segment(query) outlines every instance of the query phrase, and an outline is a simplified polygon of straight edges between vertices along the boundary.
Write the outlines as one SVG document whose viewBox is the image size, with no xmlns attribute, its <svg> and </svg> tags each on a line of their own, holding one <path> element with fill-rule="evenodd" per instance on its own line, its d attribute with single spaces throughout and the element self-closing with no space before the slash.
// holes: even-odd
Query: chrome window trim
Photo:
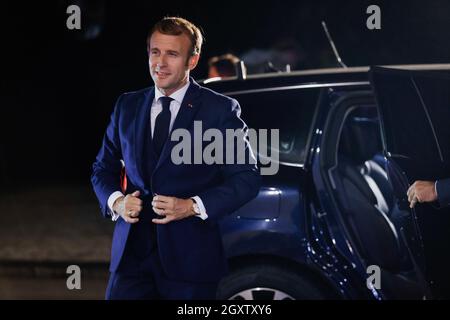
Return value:
<svg viewBox="0 0 450 320">
<path fill-rule="evenodd" d="M 313 88 L 336 87 L 347 86 L 370 85 L 370 81 L 357 81 L 353 82 L 345 82 L 323 83 L 313 83 L 297 85 L 287 86 L 273 87 L 257 89 L 244 90 L 238 91 L 225 92 L 222 94 L 229 96 L 233 96 L 245 94 L 265 92 L 269 92 L 287 90 L 304 89 Z"/>
</svg>

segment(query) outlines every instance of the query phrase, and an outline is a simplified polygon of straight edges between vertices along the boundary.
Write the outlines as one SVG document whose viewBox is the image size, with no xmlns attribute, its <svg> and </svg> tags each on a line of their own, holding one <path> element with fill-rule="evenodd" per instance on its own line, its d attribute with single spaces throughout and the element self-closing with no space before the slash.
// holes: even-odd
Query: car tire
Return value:
<svg viewBox="0 0 450 320">
<path fill-rule="evenodd" d="M 319 288 L 312 283 L 307 277 L 293 271 L 276 266 L 251 266 L 233 271 L 220 282 L 217 294 L 217 298 L 221 300 L 316 300 L 321 300 L 326 298 Z"/>
</svg>

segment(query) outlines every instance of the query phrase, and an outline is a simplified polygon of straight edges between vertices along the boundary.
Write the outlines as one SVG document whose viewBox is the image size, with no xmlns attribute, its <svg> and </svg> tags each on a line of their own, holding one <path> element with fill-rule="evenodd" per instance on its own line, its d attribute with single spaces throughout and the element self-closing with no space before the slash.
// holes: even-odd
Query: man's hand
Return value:
<svg viewBox="0 0 450 320">
<path fill-rule="evenodd" d="M 139 221 L 138 217 L 142 209 L 142 200 L 139 199 L 140 193 L 139 191 L 135 191 L 134 193 L 126 195 L 125 197 L 120 197 L 115 201 L 113 206 L 113 210 L 117 213 L 128 223 L 134 224 Z"/>
<path fill-rule="evenodd" d="M 408 200 L 410 203 L 410 208 L 413 208 L 417 202 L 421 203 L 426 202 L 432 202 L 437 200 L 437 196 L 435 188 L 435 181 L 415 181 L 409 188 L 407 192 Z"/>
<path fill-rule="evenodd" d="M 195 215 L 195 213 L 193 210 L 193 205 L 194 201 L 191 199 L 184 199 L 173 197 L 158 195 L 153 197 L 152 205 L 154 212 L 165 218 L 161 219 L 153 219 L 152 221 L 157 224 L 166 224 L 172 221 L 183 219 Z"/>
</svg>

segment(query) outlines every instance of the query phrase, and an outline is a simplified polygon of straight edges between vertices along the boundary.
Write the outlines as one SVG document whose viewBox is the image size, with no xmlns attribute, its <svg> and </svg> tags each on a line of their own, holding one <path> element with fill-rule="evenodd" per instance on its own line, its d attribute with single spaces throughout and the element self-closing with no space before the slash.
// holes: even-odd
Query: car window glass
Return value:
<svg viewBox="0 0 450 320">
<path fill-rule="evenodd" d="M 242 117 L 247 124 L 249 128 L 255 129 L 258 133 L 259 129 L 267 129 L 269 156 L 271 152 L 276 151 L 275 145 L 270 140 L 270 129 L 279 129 L 279 161 L 296 164 L 304 164 L 308 139 L 311 130 L 319 92 L 317 89 L 307 89 L 305 90 L 281 90 L 264 92 L 247 94 L 238 94 L 234 96 L 240 103 L 242 110 Z M 261 134 L 258 134 L 258 142 L 259 140 Z"/>
</svg>

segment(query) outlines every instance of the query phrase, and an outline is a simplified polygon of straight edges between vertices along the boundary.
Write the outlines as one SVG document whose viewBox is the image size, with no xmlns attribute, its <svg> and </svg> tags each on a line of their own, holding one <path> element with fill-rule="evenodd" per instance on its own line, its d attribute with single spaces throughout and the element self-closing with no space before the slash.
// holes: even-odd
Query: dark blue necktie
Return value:
<svg viewBox="0 0 450 320">
<path fill-rule="evenodd" d="M 153 143 L 155 151 L 159 158 L 162 151 L 164 145 L 168 137 L 169 133 L 170 119 L 171 119 L 170 104 L 173 99 L 169 97 L 164 96 L 159 99 L 162 105 L 162 110 L 156 118 L 155 122 L 155 126 L 153 136 Z"/>
</svg>

